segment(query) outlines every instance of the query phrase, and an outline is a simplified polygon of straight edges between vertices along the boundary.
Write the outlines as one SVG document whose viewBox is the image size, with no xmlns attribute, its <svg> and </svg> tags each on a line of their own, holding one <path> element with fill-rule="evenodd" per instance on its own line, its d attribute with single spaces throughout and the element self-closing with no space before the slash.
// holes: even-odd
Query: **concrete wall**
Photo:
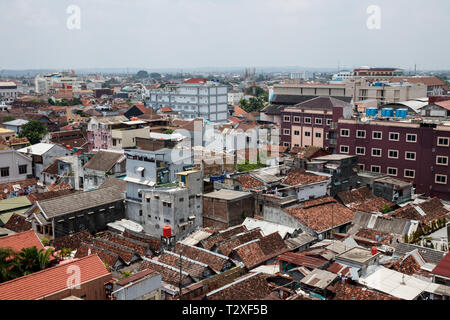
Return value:
<svg viewBox="0 0 450 320">
<path fill-rule="evenodd" d="M 4 177 L 0 176 L 0 183 L 7 183 L 16 181 L 25 180 L 28 175 L 32 174 L 32 162 L 31 158 L 29 158 L 21 154 L 14 150 L 5 150 L 0 152 L 0 168 L 9 167 L 9 176 Z M 19 165 L 27 165 L 27 172 L 24 174 L 19 174 Z"/>
</svg>

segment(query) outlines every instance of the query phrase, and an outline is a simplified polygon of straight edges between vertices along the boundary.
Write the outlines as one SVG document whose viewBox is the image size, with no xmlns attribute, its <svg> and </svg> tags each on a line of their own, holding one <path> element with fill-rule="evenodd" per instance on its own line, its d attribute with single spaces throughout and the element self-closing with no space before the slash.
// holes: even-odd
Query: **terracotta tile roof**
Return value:
<svg viewBox="0 0 450 320">
<path fill-rule="evenodd" d="M 173 110 L 169 107 L 162 107 L 160 110 L 163 112 L 173 112 Z"/>
<path fill-rule="evenodd" d="M 264 183 L 257 179 L 253 177 L 248 174 L 243 174 L 245 175 L 240 175 L 237 177 L 233 179 L 236 180 L 241 184 L 243 189 L 245 190 L 252 189 L 265 186 L 264 185 Z"/>
<path fill-rule="evenodd" d="M 303 266 L 311 269 L 320 268 L 327 264 L 328 260 L 321 258 L 308 256 L 300 253 L 298 253 L 287 252 L 277 257 L 277 260 L 289 263 L 289 264 L 293 264 L 297 266 Z"/>
<path fill-rule="evenodd" d="M 82 242 L 78 248 L 76 253 L 75 258 L 83 258 L 89 256 L 89 247 L 91 250 L 91 255 L 96 255 L 100 258 L 103 263 L 107 265 L 109 270 L 111 270 L 116 264 L 119 260 L 120 259 L 119 255 L 110 251 L 95 246 L 91 244 L 86 243 Z"/>
<path fill-rule="evenodd" d="M 0 284 L 0 300 L 33 300 L 40 299 L 45 297 L 67 289 L 67 271 L 69 266 L 77 266 L 80 270 L 80 285 L 101 277 L 111 275 L 97 255 L 90 255 L 90 256 L 62 265 L 50 268 L 25 276 Z"/>
<path fill-rule="evenodd" d="M 319 182 L 324 181 L 328 179 L 328 177 L 318 175 L 310 173 L 306 173 L 305 170 L 301 169 L 294 169 L 289 172 L 287 176 L 283 181 L 282 183 L 285 184 L 292 186 L 299 185 L 305 185 Z"/>
<path fill-rule="evenodd" d="M 32 229 L 32 225 L 30 222 L 26 221 L 24 216 L 17 214 L 13 214 L 7 222 L 3 227 L 18 233 L 21 232 L 27 231 Z"/>
<path fill-rule="evenodd" d="M 439 276 L 447 277 L 445 278 L 450 278 L 450 252 L 447 252 L 447 253 L 444 257 L 436 266 L 431 273 Z"/>
<path fill-rule="evenodd" d="M 277 231 L 271 234 L 260 239 L 254 240 L 241 245 L 233 250 L 240 258 L 246 267 L 247 269 L 251 269 L 277 256 L 290 250 L 286 245 Z"/>
<path fill-rule="evenodd" d="M 153 277 L 159 274 L 159 273 L 151 269 L 144 269 L 144 270 L 140 272 L 130 276 L 115 283 L 120 286 L 126 286 L 126 285 L 135 281 L 143 278 L 149 275 L 154 275 L 151 277 Z"/>
<path fill-rule="evenodd" d="M 248 114 L 247 112 L 237 105 L 233 105 L 234 111 L 234 116 L 242 116 L 246 117 Z"/>
<path fill-rule="evenodd" d="M 125 263 L 129 264 L 137 253 L 135 250 L 129 248 L 111 241 L 106 240 L 98 238 L 93 238 L 92 242 L 94 246 L 114 253 L 118 255 Z"/>
<path fill-rule="evenodd" d="M 181 243 L 176 243 L 176 252 L 179 254 L 181 250 L 183 256 L 187 257 L 190 259 L 201 262 L 208 265 L 212 269 L 216 272 L 221 272 L 229 262 L 228 258 L 218 254 L 199 248 L 193 246 L 189 246 Z"/>
<path fill-rule="evenodd" d="M 36 234 L 33 230 L 29 230 L 23 232 L 8 236 L 0 238 L 0 248 L 10 248 L 15 251 L 20 251 L 24 248 L 28 248 L 35 247 L 39 250 L 44 248 L 40 240 Z"/>
<path fill-rule="evenodd" d="M 198 264 L 188 260 L 182 258 L 182 271 L 187 272 L 191 277 L 199 279 L 204 278 L 203 274 L 208 267 L 199 263 Z M 157 261 L 171 266 L 175 268 L 180 268 L 180 260 L 179 255 L 172 254 L 168 253 L 164 253 L 159 256 Z"/>
<path fill-rule="evenodd" d="M 225 241 L 229 239 L 234 235 L 249 231 L 248 230 L 244 225 L 237 225 L 239 226 L 234 226 L 216 233 L 210 237 L 200 242 L 203 248 L 209 250 L 213 249 L 213 247 L 223 241 Z"/>
<path fill-rule="evenodd" d="M 58 175 L 58 162 L 56 159 L 55 161 L 41 172 L 51 175 Z"/>
<path fill-rule="evenodd" d="M 443 101 L 435 102 L 434 104 L 439 106 L 449 111 L 450 111 L 450 100 L 447 100 Z"/>
<path fill-rule="evenodd" d="M 52 185 L 47 187 L 49 193 L 50 192 L 55 192 L 65 190 L 72 190 L 72 186 L 69 184 L 61 184 L 57 185 Z M 68 193 L 60 194 L 57 196 L 60 197 L 73 194 L 74 193 L 81 193 L 79 192 L 72 192 Z M 55 197 L 49 197 L 51 198 L 45 198 L 47 199 L 51 199 Z"/>
<path fill-rule="evenodd" d="M 182 83 L 189 84 L 202 84 L 207 82 L 207 79 L 203 78 L 191 78 L 187 80 Z"/>
<path fill-rule="evenodd" d="M 361 187 L 363 188 L 349 190 L 347 191 L 339 192 L 337 195 L 345 205 L 350 204 L 357 202 L 357 203 L 365 201 L 369 199 L 377 198 L 372 194 L 372 192 L 366 187 Z"/>
<path fill-rule="evenodd" d="M 411 276 L 411 275 L 419 273 L 421 273 L 421 268 L 419 264 L 414 258 L 411 254 L 404 259 L 400 259 L 388 266 L 386 267 L 388 268 Z"/>
<path fill-rule="evenodd" d="M 160 252 L 161 242 L 160 238 L 157 238 L 146 235 L 146 234 L 134 232 L 130 230 L 126 230 L 122 233 L 124 237 L 140 241 L 140 242 L 147 243 L 152 251 L 155 252 Z"/>
<path fill-rule="evenodd" d="M 328 271 L 336 274 L 342 276 L 350 276 L 350 268 L 349 266 L 340 264 L 341 263 L 333 262 L 326 270 Z"/>
<path fill-rule="evenodd" d="M 206 299 L 209 300 L 240 300 L 238 301 L 247 300 L 260 300 L 270 295 L 271 290 L 265 276 L 260 273 L 252 273 L 243 276 L 237 279 L 233 282 L 220 288 L 208 293 Z"/>
<path fill-rule="evenodd" d="M 346 283 L 338 282 L 333 285 L 333 291 L 335 294 L 333 300 L 398 300 L 395 297 L 363 287 L 356 286 Z"/>
<path fill-rule="evenodd" d="M 119 244 L 128 248 L 136 251 L 140 256 L 144 256 L 149 253 L 150 247 L 149 249 L 149 244 L 133 239 L 129 238 L 116 234 L 112 232 L 106 232 L 104 236 L 104 239 Z"/>
<path fill-rule="evenodd" d="M 354 211 L 342 205 L 332 198 L 328 196 L 312 200 L 306 201 L 297 206 L 292 208 L 284 209 L 288 214 L 310 229 L 319 233 L 340 225 L 351 222 L 355 214 Z"/>
<path fill-rule="evenodd" d="M 337 195 L 342 202 L 349 207 L 355 210 L 371 213 L 374 212 L 378 212 L 382 210 L 387 206 L 393 207 L 396 205 L 393 203 L 388 201 L 383 198 L 376 197 L 367 187 L 362 187 L 362 188 L 345 191 L 338 193 Z"/>
<path fill-rule="evenodd" d="M 30 202 L 34 203 L 34 202 L 43 200 L 50 199 L 74 193 L 78 192 L 77 191 L 69 189 L 61 189 L 63 190 L 34 193 L 30 194 L 26 196 Z"/>
<path fill-rule="evenodd" d="M 260 239 L 263 237 L 263 236 L 260 229 L 258 227 L 247 232 L 234 236 L 228 240 L 224 241 L 225 242 L 220 243 L 219 248 L 222 255 L 228 256 L 232 253 L 233 249 L 243 244 L 253 240 Z"/>
<path fill-rule="evenodd" d="M 151 269 L 161 274 L 162 280 L 163 281 L 178 287 L 180 280 L 180 276 L 179 269 L 177 269 L 161 263 L 161 264 L 154 261 L 149 261 L 145 260 L 141 262 L 139 270 Z M 182 283 L 189 281 L 190 277 L 186 272 L 182 272 L 182 276 L 181 279 Z"/>
<path fill-rule="evenodd" d="M 230 122 L 236 123 L 240 123 L 245 121 L 244 119 L 240 119 L 236 117 L 232 116 L 227 118 Z"/>
<path fill-rule="evenodd" d="M 93 238 L 89 232 L 89 231 L 85 230 L 80 232 L 79 232 L 69 235 L 62 237 L 57 238 L 52 241 L 52 244 L 54 248 L 58 251 L 65 248 L 69 248 L 73 250 L 77 250 L 83 242 L 84 243 L 91 243 Z"/>
<path fill-rule="evenodd" d="M 401 207 L 388 215 L 392 217 L 405 219 L 416 220 L 420 221 L 422 223 L 427 224 L 437 219 L 444 218 L 449 214 L 449 211 L 445 208 L 440 200 L 436 197 L 431 199 L 417 205 L 408 205 L 402 208 Z M 421 215 L 416 209 L 415 207 L 417 207 L 425 213 L 425 216 Z"/>
</svg>

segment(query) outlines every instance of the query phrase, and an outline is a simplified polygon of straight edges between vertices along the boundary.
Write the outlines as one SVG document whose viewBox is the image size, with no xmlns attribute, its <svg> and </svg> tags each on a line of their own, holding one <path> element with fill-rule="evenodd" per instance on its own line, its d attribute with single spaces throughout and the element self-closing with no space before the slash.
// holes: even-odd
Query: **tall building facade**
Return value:
<svg viewBox="0 0 450 320">
<path fill-rule="evenodd" d="M 180 113 L 183 119 L 187 119 L 204 118 L 210 121 L 215 121 L 222 122 L 227 121 L 228 115 L 228 87 L 212 82 L 204 81 L 192 82 L 167 85 L 163 90 L 149 91 L 149 96 L 146 102 L 147 106 L 151 106 L 156 111 L 163 107 L 170 107 L 171 109 Z"/>
<path fill-rule="evenodd" d="M 386 174 L 390 176 L 402 179 L 413 183 L 417 193 L 429 196 L 435 196 L 450 201 L 450 169 L 449 165 L 450 149 L 450 125 L 442 123 L 432 123 L 414 122 L 410 120 L 399 121 L 385 120 L 374 120 L 363 122 L 357 119 L 339 119 L 338 126 L 337 153 L 358 156 L 358 165 L 360 170 Z"/>
</svg>

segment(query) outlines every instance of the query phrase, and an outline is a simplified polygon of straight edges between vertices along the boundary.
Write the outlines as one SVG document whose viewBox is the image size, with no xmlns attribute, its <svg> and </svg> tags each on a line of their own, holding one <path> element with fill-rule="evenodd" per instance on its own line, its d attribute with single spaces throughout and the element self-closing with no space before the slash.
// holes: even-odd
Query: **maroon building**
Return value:
<svg viewBox="0 0 450 320">
<path fill-rule="evenodd" d="M 450 173 L 449 165 L 450 149 L 450 125 L 384 120 L 374 120 L 368 121 L 339 119 L 338 126 L 337 153 L 353 155 L 357 155 L 360 170 L 381 173 L 385 174 L 412 182 L 418 194 L 424 194 L 428 196 L 436 196 L 445 200 L 450 200 L 450 183 L 449 179 Z"/>
<path fill-rule="evenodd" d="M 337 136 L 336 131 L 338 119 L 343 118 L 348 119 L 351 117 L 353 108 L 352 105 L 344 101 L 331 97 L 317 97 L 293 106 L 286 106 L 281 109 L 281 145 L 289 147 L 303 147 L 314 146 L 321 147 L 333 154 L 336 150 L 336 140 Z"/>
</svg>

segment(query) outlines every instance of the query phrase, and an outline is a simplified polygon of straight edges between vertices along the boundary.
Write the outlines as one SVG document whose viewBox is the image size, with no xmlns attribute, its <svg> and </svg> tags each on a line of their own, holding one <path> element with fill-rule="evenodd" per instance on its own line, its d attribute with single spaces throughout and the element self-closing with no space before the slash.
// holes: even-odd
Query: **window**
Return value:
<svg viewBox="0 0 450 320">
<path fill-rule="evenodd" d="M 327 119 L 326 122 L 327 125 L 330 126 L 332 122 L 332 119 Z"/>
<path fill-rule="evenodd" d="M 359 155 L 365 155 L 365 147 L 356 147 L 356 154 Z"/>
<path fill-rule="evenodd" d="M 283 132 L 284 135 L 290 135 L 290 129 L 284 129 Z"/>
<path fill-rule="evenodd" d="M 321 138 L 321 133 L 315 133 L 315 137 L 317 138 Z"/>
<path fill-rule="evenodd" d="M 344 137 L 349 137 L 350 135 L 350 131 L 347 129 L 341 129 L 341 136 Z"/>
<path fill-rule="evenodd" d="M 442 165 L 447 166 L 448 164 L 448 156 L 437 156 L 436 159 L 436 164 L 438 165 Z"/>
<path fill-rule="evenodd" d="M 293 122 L 298 123 L 300 123 L 300 117 L 296 116 L 294 116 L 293 121 Z"/>
<path fill-rule="evenodd" d="M 283 119 L 284 122 L 290 122 L 290 116 L 286 116 L 286 114 Z"/>
<path fill-rule="evenodd" d="M 365 138 L 366 136 L 366 131 L 364 130 L 357 130 L 357 138 Z"/>
<path fill-rule="evenodd" d="M 388 158 L 398 159 L 398 150 L 388 150 Z"/>
<path fill-rule="evenodd" d="M 373 148 L 372 149 L 372 156 L 375 157 L 381 157 L 382 153 L 382 150 L 381 149 Z"/>
<path fill-rule="evenodd" d="M 417 140 L 417 135 L 415 134 L 407 134 L 406 137 L 406 142 L 416 142 Z"/>
<path fill-rule="evenodd" d="M 438 137 L 438 140 L 437 145 L 440 146 L 447 146 L 448 148 L 449 144 L 449 138 L 442 137 Z"/>
<path fill-rule="evenodd" d="M 372 138 L 377 140 L 381 140 L 382 138 L 382 132 L 378 131 L 373 131 L 372 134 Z"/>
<path fill-rule="evenodd" d="M 379 166 L 372 165 L 371 168 L 371 172 L 378 173 L 382 172 L 381 171 L 381 167 Z"/>
<path fill-rule="evenodd" d="M 311 122 L 311 118 L 309 117 L 305 117 L 304 119 L 304 123 L 306 123 L 310 124 Z"/>
<path fill-rule="evenodd" d="M 391 132 L 389 134 L 389 140 L 392 141 L 399 141 L 399 133 Z"/>
<path fill-rule="evenodd" d="M 289 147 L 291 145 L 287 142 L 285 142 L 284 141 L 283 146 Z"/>
<path fill-rule="evenodd" d="M 180 198 L 179 201 L 180 202 L 184 202 L 184 198 Z"/>
<path fill-rule="evenodd" d="M 294 135 L 298 136 L 299 135 L 299 131 L 297 130 L 295 130 L 294 133 Z"/>
<path fill-rule="evenodd" d="M 305 136 L 307 137 L 311 136 L 311 132 L 307 131 L 305 131 Z"/>
<path fill-rule="evenodd" d="M 365 169 L 365 165 L 363 164 L 358 164 L 358 167 L 360 171 L 364 171 Z"/>
<path fill-rule="evenodd" d="M 143 215 L 143 211 L 141 210 L 139 210 L 139 216 L 142 216 Z"/>
<path fill-rule="evenodd" d="M 407 169 L 405 169 L 404 172 L 404 177 L 409 178 L 414 178 L 415 176 L 415 170 Z"/>
<path fill-rule="evenodd" d="M 320 125 L 322 125 L 322 119 L 320 118 L 315 118 L 315 124 Z"/>
<path fill-rule="evenodd" d="M 19 174 L 26 174 L 27 172 L 27 165 L 19 165 Z"/>
<path fill-rule="evenodd" d="M 347 146 L 341 145 L 340 148 L 340 152 L 343 153 L 348 153 L 349 151 L 349 147 Z"/>
<path fill-rule="evenodd" d="M 407 152 L 409 151 L 405 152 L 405 160 L 416 160 L 416 152 Z"/>
<path fill-rule="evenodd" d="M 397 172 L 398 172 L 397 168 L 393 168 L 389 167 L 387 169 L 387 174 L 391 176 L 397 176 Z"/>
<path fill-rule="evenodd" d="M 435 177 L 435 183 L 440 184 L 447 184 L 447 177 L 446 175 L 436 174 Z"/>
<path fill-rule="evenodd" d="M 0 168 L 0 173 L 1 177 L 5 177 L 9 176 L 9 167 L 3 167 L 5 168 Z"/>
</svg>

